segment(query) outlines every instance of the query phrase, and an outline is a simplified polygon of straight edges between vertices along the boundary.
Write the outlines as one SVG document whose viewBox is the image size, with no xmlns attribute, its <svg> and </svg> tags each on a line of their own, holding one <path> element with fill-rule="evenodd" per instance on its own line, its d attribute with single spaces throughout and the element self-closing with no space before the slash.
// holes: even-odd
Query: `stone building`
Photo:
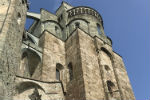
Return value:
<svg viewBox="0 0 150 100">
<path fill-rule="evenodd" d="M 110 38 L 106 36 L 104 32 L 103 21 L 101 15 L 97 11 L 92 8 L 84 6 L 74 7 L 70 5 L 63 1 L 61 5 L 57 10 L 55 15 L 46 10 L 41 9 L 40 14 L 28 12 L 28 4 L 27 0 L 1 0 L 0 5 L 0 100 L 135 100 L 131 85 L 121 56 L 114 52 L 112 48 L 112 42 Z M 24 30 L 24 25 L 27 17 L 35 20 L 28 30 Z"/>
</svg>

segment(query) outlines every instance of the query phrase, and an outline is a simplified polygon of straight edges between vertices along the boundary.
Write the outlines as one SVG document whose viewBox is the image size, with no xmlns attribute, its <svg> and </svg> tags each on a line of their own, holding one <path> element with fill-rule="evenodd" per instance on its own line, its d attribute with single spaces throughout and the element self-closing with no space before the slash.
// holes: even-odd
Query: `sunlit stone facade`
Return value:
<svg viewBox="0 0 150 100">
<path fill-rule="evenodd" d="M 112 50 L 112 42 L 110 38 L 106 36 L 104 32 L 103 21 L 101 15 L 97 11 L 92 8 L 83 6 L 74 7 L 63 1 L 61 5 L 57 10 L 55 14 L 53 14 L 46 10 L 42 9 L 39 14 L 31 12 L 28 12 L 28 2 L 25 0 L 2 0 L 0 3 L 0 100 L 135 100 L 131 85 L 121 56 Z M 29 18 L 34 19 L 33 23 L 27 31 L 24 28 L 26 17 Z"/>
</svg>

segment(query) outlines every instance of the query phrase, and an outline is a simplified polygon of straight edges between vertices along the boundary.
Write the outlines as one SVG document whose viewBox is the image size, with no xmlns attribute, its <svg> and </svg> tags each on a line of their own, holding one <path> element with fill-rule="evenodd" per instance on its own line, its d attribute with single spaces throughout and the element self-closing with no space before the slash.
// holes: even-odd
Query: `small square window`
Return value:
<svg viewBox="0 0 150 100">
<path fill-rule="evenodd" d="M 79 22 L 76 22 L 75 25 L 76 28 L 79 28 L 80 24 Z"/>
</svg>

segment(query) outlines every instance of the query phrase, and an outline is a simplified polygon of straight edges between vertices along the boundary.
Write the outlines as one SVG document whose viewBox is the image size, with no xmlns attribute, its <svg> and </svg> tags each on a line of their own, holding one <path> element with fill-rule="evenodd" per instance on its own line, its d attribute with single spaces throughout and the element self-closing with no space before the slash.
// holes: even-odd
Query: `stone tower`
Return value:
<svg viewBox="0 0 150 100">
<path fill-rule="evenodd" d="M 11 100 L 12 98 L 14 88 L 15 84 L 16 70 L 20 66 L 20 62 L 21 56 L 20 57 L 21 52 L 22 38 L 26 16 L 27 9 L 27 7 L 28 9 L 26 0 L 1 0 L 0 3 L 0 100 Z"/>
<path fill-rule="evenodd" d="M 42 8 L 40 14 L 35 13 L 31 12 L 27 12 L 28 4 L 26 0 L 3 0 L 0 4 L 0 8 L 4 9 L 0 13 L 0 33 L 0 92 L 0 96 L 1 100 L 9 99 L 16 100 L 135 100 L 135 99 L 122 58 L 120 55 L 113 51 L 112 46 L 112 42 L 110 38 L 106 36 L 104 32 L 103 21 L 101 15 L 97 11 L 92 8 L 84 6 L 74 7 L 70 5 L 63 1 L 61 5 L 57 10 L 55 15 Z M 24 30 L 24 25 L 26 17 L 34 19 L 33 23 L 28 30 Z"/>
</svg>

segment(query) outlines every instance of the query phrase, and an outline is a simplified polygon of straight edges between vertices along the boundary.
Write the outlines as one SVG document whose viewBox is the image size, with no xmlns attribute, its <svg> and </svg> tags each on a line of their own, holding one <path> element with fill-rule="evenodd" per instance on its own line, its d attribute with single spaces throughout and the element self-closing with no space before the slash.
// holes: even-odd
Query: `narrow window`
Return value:
<svg viewBox="0 0 150 100">
<path fill-rule="evenodd" d="M 58 19 L 59 23 L 63 18 L 63 15 L 61 14 Z"/>
<path fill-rule="evenodd" d="M 55 26 L 55 30 L 57 33 L 58 28 L 59 27 Z"/>
<path fill-rule="evenodd" d="M 69 74 L 70 82 L 73 78 L 73 70 L 72 63 L 69 63 L 68 66 L 69 72 Z"/>
<path fill-rule="evenodd" d="M 58 18 L 58 22 L 60 22 L 60 18 Z"/>
<path fill-rule="evenodd" d="M 58 36 L 59 33 L 59 29 L 56 25 L 55 27 L 55 31 Z"/>
<path fill-rule="evenodd" d="M 80 8 L 79 7 L 78 14 L 81 14 L 82 9 Z"/>
<path fill-rule="evenodd" d="M 60 80 L 60 72 L 56 67 L 56 79 L 59 80 Z"/>
<path fill-rule="evenodd" d="M 86 12 L 85 8 L 82 8 L 82 13 L 85 14 Z"/>
<path fill-rule="evenodd" d="M 57 63 L 56 66 L 56 79 L 60 81 L 61 79 L 61 72 L 63 69 L 63 65 L 62 65 L 59 63 Z"/>
<path fill-rule="evenodd" d="M 115 86 L 114 83 L 109 80 L 107 82 L 107 87 L 110 94 L 112 94 L 114 90 Z"/>
<path fill-rule="evenodd" d="M 79 28 L 80 24 L 79 22 L 76 22 L 75 25 L 76 28 Z"/>
<path fill-rule="evenodd" d="M 101 25 L 97 24 L 97 30 L 100 35 L 102 33 L 101 30 L 100 26 Z"/>
<path fill-rule="evenodd" d="M 85 13 L 88 14 L 88 9 L 86 9 Z"/>
<path fill-rule="evenodd" d="M 61 21 L 63 19 L 63 15 L 61 13 Z"/>
<path fill-rule="evenodd" d="M 22 0 L 22 4 L 26 3 L 24 2 L 26 1 Z"/>
<path fill-rule="evenodd" d="M 22 14 L 18 13 L 17 18 L 17 22 L 20 26 L 21 22 L 21 15 Z"/>
<path fill-rule="evenodd" d="M 26 41 L 27 39 L 27 34 L 24 30 L 22 37 L 22 41 Z"/>
</svg>

